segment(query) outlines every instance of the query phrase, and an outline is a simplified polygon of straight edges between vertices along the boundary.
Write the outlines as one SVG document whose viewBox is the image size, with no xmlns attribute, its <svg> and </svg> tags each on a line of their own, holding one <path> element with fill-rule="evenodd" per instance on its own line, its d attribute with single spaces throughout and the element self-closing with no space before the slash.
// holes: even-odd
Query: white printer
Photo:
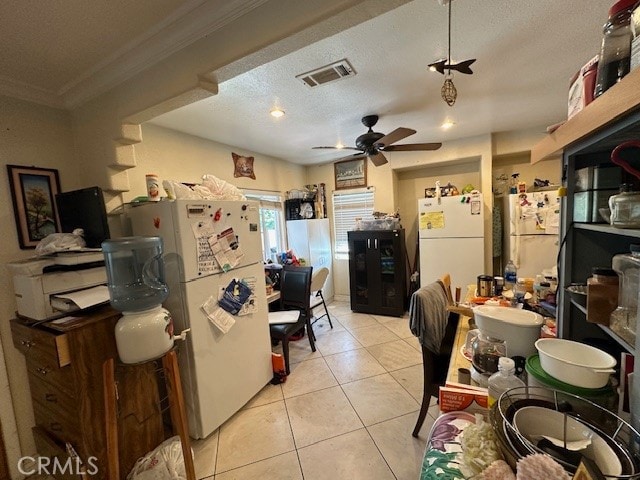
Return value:
<svg viewBox="0 0 640 480">
<path fill-rule="evenodd" d="M 92 251 L 90 252 L 67 252 L 45 257 L 39 257 L 8 263 L 7 267 L 12 274 L 15 296 L 19 315 L 38 321 L 45 320 L 59 315 L 64 312 L 69 312 L 82 308 L 73 304 L 65 295 L 72 295 L 93 289 L 99 286 L 106 285 L 107 279 L 102 251 Z M 100 289 L 98 297 L 94 296 L 96 304 L 108 301 L 108 292 L 105 286 L 104 290 Z"/>
</svg>

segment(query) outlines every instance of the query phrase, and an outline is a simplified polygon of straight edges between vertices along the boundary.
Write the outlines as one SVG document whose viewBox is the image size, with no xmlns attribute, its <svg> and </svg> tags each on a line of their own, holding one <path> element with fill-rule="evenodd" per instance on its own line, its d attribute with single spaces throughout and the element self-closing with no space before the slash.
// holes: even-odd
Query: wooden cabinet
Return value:
<svg viewBox="0 0 640 480">
<path fill-rule="evenodd" d="M 103 362 L 110 358 L 118 359 L 113 331 L 121 313 L 107 307 L 68 323 L 58 325 L 47 323 L 32 327 L 17 319 L 11 321 L 13 344 L 25 355 L 35 420 L 34 436 L 40 456 L 57 457 L 63 465 L 67 458 L 66 443 L 71 444 L 87 467 L 96 465 L 99 472 L 89 477 L 98 479 L 107 478 L 106 437 L 103 377 Z M 137 459 L 154 448 L 166 438 L 162 415 L 156 373 L 156 366 L 151 362 L 143 365 L 123 366 L 117 369 L 116 382 L 118 393 L 118 429 L 121 447 L 119 453 L 120 471 L 128 473 Z M 81 478 L 66 474 L 54 478 Z"/>
<path fill-rule="evenodd" d="M 406 297 L 406 280 L 405 265 L 406 259 L 404 230 L 380 231 L 348 231 L 349 255 L 350 289 L 351 310 L 359 312 L 383 315 L 401 316 L 405 313 Z"/>
</svg>

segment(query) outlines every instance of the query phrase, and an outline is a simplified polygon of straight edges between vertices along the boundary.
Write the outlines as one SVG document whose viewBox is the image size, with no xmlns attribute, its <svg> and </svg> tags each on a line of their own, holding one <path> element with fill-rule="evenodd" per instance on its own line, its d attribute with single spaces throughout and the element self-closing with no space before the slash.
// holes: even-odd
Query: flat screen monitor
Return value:
<svg viewBox="0 0 640 480">
<path fill-rule="evenodd" d="M 70 233 L 77 228 L 82 228 L 84 231 L 84 237 L 87 248 L 100 248 L 102 242 L 110 237 L 105 204 L 102 191 L 98 186 L 83 189 L 60 193 L 56 195 L 55 200 L 62 231 L 64 233 Z"/>
</svg>

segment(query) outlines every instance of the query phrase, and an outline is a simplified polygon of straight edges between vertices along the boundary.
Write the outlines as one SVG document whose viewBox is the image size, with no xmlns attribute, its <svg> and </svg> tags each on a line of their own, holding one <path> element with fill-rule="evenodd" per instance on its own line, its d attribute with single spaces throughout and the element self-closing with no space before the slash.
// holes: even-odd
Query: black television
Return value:
<svg viewBox="0 0 640 480">
<path fill-rule="evenodd" d="M 100 248 L 102 242 L 110 237 L 105 204 L 102 191 L 98 186 L 56 194 L 55 200 L 62 233 L 70 233 L 77 228 L 83 228 L 85 238 L 87 248 Z"/>
</svg>

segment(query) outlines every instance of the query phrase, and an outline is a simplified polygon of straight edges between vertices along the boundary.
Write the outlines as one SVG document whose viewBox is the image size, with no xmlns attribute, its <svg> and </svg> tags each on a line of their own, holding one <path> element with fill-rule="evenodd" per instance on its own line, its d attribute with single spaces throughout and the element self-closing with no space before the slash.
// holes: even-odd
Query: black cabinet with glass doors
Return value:
<svg viewBox="0 0 640 480">
<path fill-rule="evenodd" d="M 396 316 L 402 316 L 405 311 L 406 298 L 405 241 L 404 229 L 398 230 L 384 230 L 354 231 L 348 232 L 349 255 L 350 291 L 351 310 L 357 312 Z"/>
</svg>

